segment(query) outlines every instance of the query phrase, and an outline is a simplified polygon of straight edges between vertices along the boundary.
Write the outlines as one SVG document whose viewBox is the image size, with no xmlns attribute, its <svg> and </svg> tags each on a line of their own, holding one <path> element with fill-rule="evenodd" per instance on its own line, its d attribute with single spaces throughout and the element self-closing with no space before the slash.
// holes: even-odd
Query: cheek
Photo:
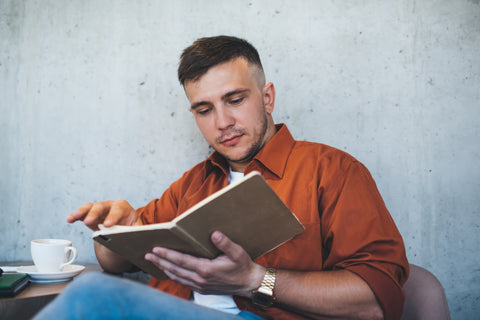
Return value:
<svg viewBox="0 0 480 320">
<path fill-rule="evenodd" d="M 195 119 L 197 125 L 199 129 L 203 136 L 210 144 L 215 141 L 215 131 L 213 125 L 207 120 L 209 119 Z"/>
</svg>

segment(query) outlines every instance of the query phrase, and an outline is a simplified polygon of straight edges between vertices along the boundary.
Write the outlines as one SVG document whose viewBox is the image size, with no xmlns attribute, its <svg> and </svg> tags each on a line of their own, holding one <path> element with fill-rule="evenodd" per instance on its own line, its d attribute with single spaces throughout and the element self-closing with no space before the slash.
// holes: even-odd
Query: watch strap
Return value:
<svg viewBox="0 0 480 320">
<path fill-rule="evenodd" d="M 275 285 L 276 275 L 276 270 L 272 268 L 266 268 L 266 272 L 262 281 L 260 287 L 252 291 L 252 302 L 260 306 L 264 307 L 268 307 L 272 305 L 275 299 L 273 290 Z"/>
<path fill-rule="evenodd" d="M 260 286 L 260 288 L 265 287 L 272 291 L 272 296 L 275 283 L 276 277 L 276 270 L 272 268 L 266 268 L 266 272 L 262 282 Z"/>
</svg>

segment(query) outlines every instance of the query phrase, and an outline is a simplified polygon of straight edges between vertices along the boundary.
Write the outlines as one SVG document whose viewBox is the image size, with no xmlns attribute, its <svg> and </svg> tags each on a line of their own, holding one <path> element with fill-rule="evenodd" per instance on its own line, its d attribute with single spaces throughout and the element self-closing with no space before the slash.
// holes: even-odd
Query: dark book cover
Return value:
<svg viewBox="0 0 480 320">
<path fill-rule="evenodd" d="M 5 273 L 0 276 L 0 297 L 13 297 L 22 290 L 29 284 L 29 278 L 27 274 L 17 273 Z"/>
</svg>

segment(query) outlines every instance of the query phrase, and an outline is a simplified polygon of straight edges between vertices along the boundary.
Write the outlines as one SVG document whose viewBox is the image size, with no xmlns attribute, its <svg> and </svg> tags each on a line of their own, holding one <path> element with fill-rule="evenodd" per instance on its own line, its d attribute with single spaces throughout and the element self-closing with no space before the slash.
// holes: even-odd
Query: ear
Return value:
<svg viewBox="0 0 480 320">
<path fill-rule="evenodd" d="M 270 115 L 273 111 L 274 110 L 275 98 L 275 90 L 274 86 L 272 82 L 268 82 L 263 88 L 263 98 L 266 112 Z"/>
</svg>

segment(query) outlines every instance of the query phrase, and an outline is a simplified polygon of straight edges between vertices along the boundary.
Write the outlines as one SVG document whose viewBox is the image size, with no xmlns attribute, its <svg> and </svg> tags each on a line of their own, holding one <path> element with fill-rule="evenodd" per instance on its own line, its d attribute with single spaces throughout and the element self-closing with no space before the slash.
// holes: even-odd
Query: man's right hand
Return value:
<svg viewBox="0 0 480 320">
<path fill-rule="evenodd" d="M 95 203 L 87 203 L 83 205 L 77 210 L 71 213 L 67 218 L 67 223 L 74 223 L 75 221 L 82 220 L 87 227 L 95 231 L 99 230 L 98 225 L 102 224 L 106 227 L 110 227 L 114 225 L 142 225 L 143 223 L 135 210 L 127 201 L 123 200 L 113 201 L 109 200 Z"/>
<path fill-rule="evenodd" d="M 83 205 L 77 210 L 71 213 L 67 218 L 67 223 L 73 223 L 78 220 L 83 221 L 86 226 L 94 231 L 99 230 L 98 225 L 102 224 L 106 227 L 110 227 L 114 225 L 141 225 L 143 224 L 139 216 L 133 207 L 126 200 L 119 200 L 117 201 L 105 201 L 94 203 L 87 203 Z M 100 244 L 95 241 L 95 253 L 98 260 L 104 271 L 112 273 L 122 273 L 132 269 L 132 264 Z"/>
</svg>

